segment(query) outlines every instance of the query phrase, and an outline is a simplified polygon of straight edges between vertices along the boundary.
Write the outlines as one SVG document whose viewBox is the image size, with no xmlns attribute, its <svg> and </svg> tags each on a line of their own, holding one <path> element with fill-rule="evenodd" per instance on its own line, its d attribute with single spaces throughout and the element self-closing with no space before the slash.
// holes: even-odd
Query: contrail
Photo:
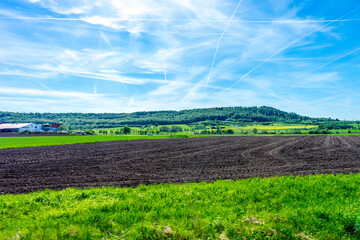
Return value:
<svg viewBox="0 0 360 240">
<path fill-rule="evenodd" d="M 311 73 L 316 71 L 328 65 L 345 57 L 351 54 L 360 50 L 360 48 L 357 48 L 353 50 L 349 52 L 348 52 L 345 54 L 334 59 L 333 59 L 330 61 L 310 71 L 296 78 L 302 78 L 310 74 Z"/>
<path fill-rule="evenodd" d="M 96 82 L 93 87 L 93 90 L 94 94 L 93 92 L 94 98 L 96 96 L 97 92 Z"/>
<path fill-rule="evenodd" d="M 360 21 L 360 18 L 355 18 L 351 19 L 337 19 L 333 20 L 329 19 L 319 20 L 233 20 L 230 22 L 241 23 L 312 23 L 343 22 Z M 119 21 L 117 22 L 126 21 L 138 21 L 161 22 L 228 22 L 230 19 L 222 19 L 204 20 L 190 19 L 186 20 L 176 19 L 136 19 L 128 18 L 130 19 L 118 18 L 103 18 L 101 19 L 112 21 Z M 7 19 L 30 20 L 52 20 L 57 21 L 55 20 L 64 21 L 84 21 L 91 20 L 91 18 L 87 19 L 88 18 L 67 18 L 45 17 L 12 17 L 8 16 L 6 17 L 0 17 L 0 19 Z"/>
<path fill-rule="evenodd" d="M 101 30 L 100 35 L 102 38 L 108 45 L 111 49 L 113 51 L 112 45 L 110 41 L 106 35 L 105 35 Z"/>
<path fill-rule="evenodd" d="M 165 82 L 167 82 L 167 78 L 166 67 L 166 57 L 164 54 L 164 61 L 163 59 L 164 69 L 164 74 Z"/>
<path fill-rule="evenodd" d="M 356 11 L 360 8 L 360 6 L 342 16 L 337 19 L 330 22 L 304 35 L 299 38 L 292 41 L 288 44 L 283 47 L 274 53 L 268 58 L 243 75 L 241 78 L 229 87 L 225 89 L 222 93 L 224 93 L 230 90 L 247 76 L 251 73 L 259 68 L 270 60 L 277 55 L 287 49 L 295 43 L 309 36 L 315 32 L 319 31 L 324 28 L 333 23 L 336 21 L 340 20 L 345 17 Z"/>
<path fill-rule="evenodd" d="M 218 40 L 215 52 L 212 63 L 208 77 L 208 78 L 205 85 L 205 93 L 211 77 L 211 76 L 214 65 L 218 51 L 220 43 L 223 37 L 229 26 L 233 20 L 233 19 L 239 8 L 242 2 L 242 0 L 239 0 L 238 4 L 232 15 L 227 24 L 219 39 Z"/>
<path fill-rule="evenodd" d="M 107 42 L 106 43 L 110 48 L 112 52 L 115 52 L 109 39 L 102 31 L 100 31 L 100 35 L 103 41 Z M 122 82 L 120 78 L 116 72 L 114 68 L 111 69 L 113 70 L 111 70 L 115 79 L 119 81 L 116 82 L 120 82 L 126 90 L 127 92 L 128 90 L 128 89 L 125 84 L 126 83 Z M 102 45 L 100 45 L 100 50 L 102 50 Z M 98 71 L 96 75 L 99 75 L 99 73 Z"/>
</svg>

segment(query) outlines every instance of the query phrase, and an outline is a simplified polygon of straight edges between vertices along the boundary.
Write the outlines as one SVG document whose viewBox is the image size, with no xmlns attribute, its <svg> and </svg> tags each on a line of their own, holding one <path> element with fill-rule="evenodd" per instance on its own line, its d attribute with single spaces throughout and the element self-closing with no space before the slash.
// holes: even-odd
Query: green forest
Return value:
<svg viewBox="0 0 360 240">
<path fill-rule="evenodd" d="M 324 125 L 332 127 L 339 127 L 340 124 L 346 128 L 346 122 L 327 118 L 313 118 L 283 111 L 272 107 L 264 106 L 259 107 L 226 107 L 208 108 L 187 110 L 175 111 L 156 111 L 125 113 L 32 113 L 10 112 L 0 112 L 0 123 L 8 123 L 31 122 L 39 124 L 62 123 L 68 126 L 70 130 L 75 129 L 113 128 L 122 126 L 139 127 L 146 125 L 155 125 L 188 124 L 198 123 L 224 125 L 246 125 L 250 123 L 269 124 L 274 123 L 295 124 Z"/>
</svg>

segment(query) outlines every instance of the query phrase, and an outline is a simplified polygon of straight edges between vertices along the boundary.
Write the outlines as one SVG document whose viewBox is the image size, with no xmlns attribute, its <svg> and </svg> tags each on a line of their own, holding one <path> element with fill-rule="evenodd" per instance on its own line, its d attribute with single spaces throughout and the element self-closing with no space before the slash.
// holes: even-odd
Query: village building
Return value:
<svg viewBox="0 0 360 240">
<path fill-rule="evenodd" d="M 53 123 L 55 124 L 47 125 L 42 125 L 42 130 L 46 132 L 56 132 L 60 129 L 58 128 L 63 124 L 59 123 Z"/>
<path fill-rule="evenodd" d="M 43 131 L 48 132 L 57 132 L 58 130 L 58 129 L 53 127 L 49 125 L 43 125 L 42 128 Z"/>
<path fill-rule="evenodd" d="M 32 123 L 3 123 L 1 124 L 0 125 L 0 132 L 22 132 L 27 130 L 33 132 L 37 132 L 42 131 L 42 126 L 38 124 Z"/>
</svg>

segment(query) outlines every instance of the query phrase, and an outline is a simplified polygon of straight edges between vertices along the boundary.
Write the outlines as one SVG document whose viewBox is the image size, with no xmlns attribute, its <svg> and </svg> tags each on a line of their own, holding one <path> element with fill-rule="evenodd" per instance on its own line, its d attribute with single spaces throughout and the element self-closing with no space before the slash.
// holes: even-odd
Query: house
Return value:
<svg viewBox="0 0 360 240">
<path fill-rule="evenodd" d="M 55 124 L 47 125 L 42 125 L 42 130 L 48 132 L 56 132 L 60 129 L 58 128 L 63 124 L 59 123 L 53 123 Z"/>
<path fill-rule="evenodd" d="M 42 125 L 42 130 L 46 132 L 57 132 L 58 130 L 59 129 L 51 126 L 53 125 L 49 126 L 51 125 Z"/>
<path fill-rule="evenodd" d="M 0 132 L 22 132 L 27 130 L 33 132 L 37 132 L 42 131 L 42 129 L 41 125 L 32 123 L 3 123 L 1 124 L 0 125 Z"/>
</svg>

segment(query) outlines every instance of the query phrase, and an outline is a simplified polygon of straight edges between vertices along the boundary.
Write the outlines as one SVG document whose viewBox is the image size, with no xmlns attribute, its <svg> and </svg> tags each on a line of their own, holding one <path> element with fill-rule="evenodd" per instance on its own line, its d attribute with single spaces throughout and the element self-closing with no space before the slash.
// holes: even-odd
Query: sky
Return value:
<svg viewBox="0 0 360 240">
<path fill-rule="evenodd" d="M 1 0 L 0 5 L 0 111 L 27 112 L 125 112 L 160 110 L 176 110 L 211 107 L 242 106 L 271 106 L 287 111 L 313 117 L 328 117 L 360 121 L 360 1 L 349 0 L 148 0 Z"/>
</svg>

